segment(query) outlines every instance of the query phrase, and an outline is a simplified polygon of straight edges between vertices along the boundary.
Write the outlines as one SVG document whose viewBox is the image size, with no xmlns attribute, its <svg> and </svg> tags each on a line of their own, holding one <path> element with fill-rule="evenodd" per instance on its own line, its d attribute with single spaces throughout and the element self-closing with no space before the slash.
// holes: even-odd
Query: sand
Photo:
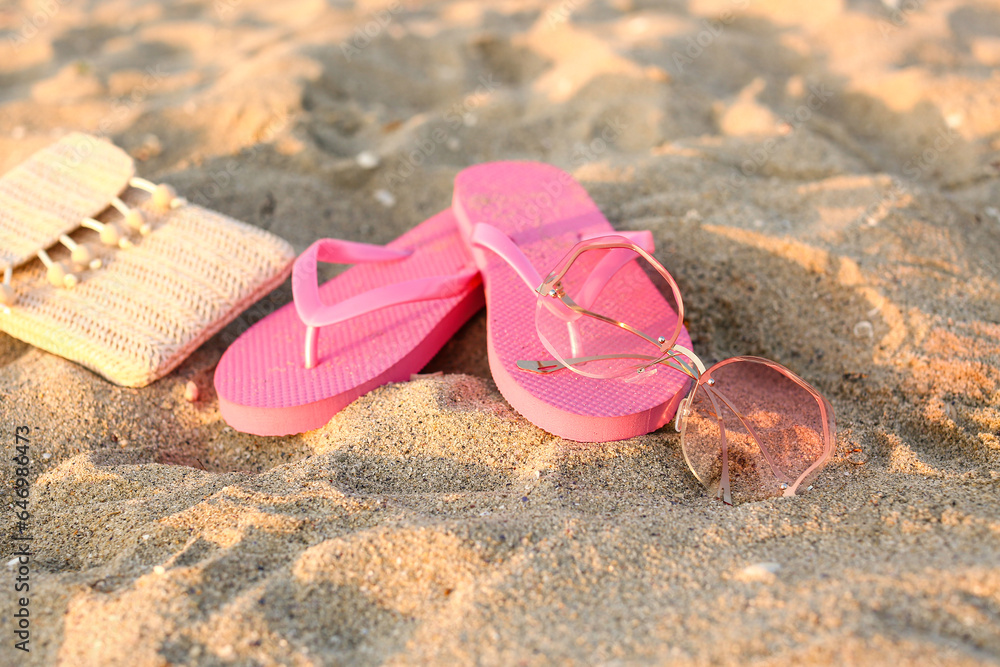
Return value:
<svg viewBox="0 0 1000 667">
<path fill-rule="evenodd" d="M 673 426 L 629 441 L 596 445 L 564 441 L 531 426 L 498 395 L 485 358 L 485 318 L 477 315 L 416 380 L 376 389 L 314 432 L 287 438 L 252 437 L 229 429 L 220 417 L 211 377 L 222 351 L 252 322 L 291 299 L 287 284 L 231 324 L 169 376 L 144 389 L 122 389 L 69 362 L 0 335 L 3 506 L 12 502 L 14 426 L 31 428 L 31 653 L 13 649 L 13 568 L 0 595 L 0 665 L 679 664 L 996 664 L 1000 653 L 1000 2 L 721 0 L 594 0 L 404 3 L 235 0 L 175 3 L 13 0 L 0 9 L 0 171 L 72 129 L 107 135 L 137 158 L 140 175 L 172 184 L 189 199 L 280 234 L 300 251 L 319 236 L 383 243 L 450 204 L 452 178 L 467 164 L 511 158 L 548 161 L 572 172 L 618 229 L 652 229 L 659 256 L 681 284 L 695 348 L 707 361 L 753 353 L 786 363 L 829 397 L 840 423 L 836 455 L 806 495 L 727 507 L 709 497 L 687 469 Z M 183 398 L 191 381 L 201 387 L 199 402 Z"/>
</svg>

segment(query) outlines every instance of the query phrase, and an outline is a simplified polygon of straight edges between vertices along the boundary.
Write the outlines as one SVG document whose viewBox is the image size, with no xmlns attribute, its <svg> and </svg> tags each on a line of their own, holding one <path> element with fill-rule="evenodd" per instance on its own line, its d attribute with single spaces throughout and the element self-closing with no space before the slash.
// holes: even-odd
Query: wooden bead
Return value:
<svg viewBox="0 0 1000 667">
<path fill-rule="evenodd" d="M 50 284 L 57 287 L 63 287 L 67 286 L 67 280 L 68 276 L 72 275 L 64 263 L 60 262 L 53 262 L 49 264 L 47 271 L 47 278 Z"/>
<path fill-rule="evenodd" d="M 152 194 L 152 201 L 154 206 L 158 211 L 165 212 L 169 210 L 172 206 L 173 202 L 176 198 L 176 192 L 172 187 L 166 184 L 157 185 Z"/>
<path fill-rule="evenodd" d="M 140 211 L 131 208 L 125 215 L 125 223 L 130 228 L 138 231 L 143 235 L 149 234 L 151 229 L 148 223 L 146 223 Z"/>
<path fill-rule="evenodd" d="M 122 232 L 118 226 L 114 224 L 105 224 L 100 231 L 100 239 L 103 244 L 110 246 L 117 246 L 123 238 Z"/>
<path fill-rule="evenodd" d="M 101 260 L 96 258 L 92 250 L 86 245 L 80 244 L 73 248 L 71 255 L 72 260 L 75 264 L 92 269 L 100 268 L 102 264 Z"/>
</svg>

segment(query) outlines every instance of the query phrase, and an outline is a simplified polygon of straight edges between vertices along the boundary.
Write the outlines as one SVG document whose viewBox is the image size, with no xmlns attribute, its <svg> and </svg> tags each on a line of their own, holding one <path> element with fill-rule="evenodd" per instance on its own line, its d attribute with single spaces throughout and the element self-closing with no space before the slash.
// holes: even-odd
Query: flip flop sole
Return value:
<svg viewBox="0 0 1000 667">
<path fill-rule="evenodd" d="M 487 308 L 488 356 L 494 380 L 507 401 L 532 423 L 555 435 L 582 442 L 614 441 L 648 433 L 671 421 L 688 383 L 676 373 L 647 374 L 640 382 L 625 378 L 595 379 L 564 370 L 544 375 L 518 370 L 516 361 L 550 359 L 535 330 L 535 296 L 505 261 L 486 250 L 470 248 L 483 277 Z M 489 223 L 509 236 L 542 275 L 554 266 L 581 238 L 615 232 L 585 191 L 571 176 L 553 166 L 527 162 L 497 162 L 467 168 L 456 177 L 453 209 L 467 243 L 476 223 Z M 620 295 L 630 322 L 640 324 L 651 317 L 650 309 L 664 307 L 663 297 L 638 266 L 630 265 L 625 270 L 639 272 L 628 281 L 633 291 Z M 683 329 L 677 342 L 690 347 L 689 333 Z"/>
<path fill-rule="evenodd" d="M 381 385 L 406 380 L 425 365 L 474 313 L 483 306 L 483 295 L 477 280 L 458 296 L 390 306 L 319 330 L 316 367 L 304 367 L 305 326 L 290 303 L 249 328 L 224 354 L 216 370 L 215 383 L 223 418 L 237 430 L 262 435 L 288 435 L 316 429 L 327 423 L 334 414 L 359 397 Z M 410 256 L 402 260 L 353 266 L 320 287 L 319 296 L 325 304 L 337 303 L 376 288 L 418 278 L 456 274 L 473 265 L 451 211 L 443 211 L 386 245 L 391 248 L 413 250 Z"/>
</svg>

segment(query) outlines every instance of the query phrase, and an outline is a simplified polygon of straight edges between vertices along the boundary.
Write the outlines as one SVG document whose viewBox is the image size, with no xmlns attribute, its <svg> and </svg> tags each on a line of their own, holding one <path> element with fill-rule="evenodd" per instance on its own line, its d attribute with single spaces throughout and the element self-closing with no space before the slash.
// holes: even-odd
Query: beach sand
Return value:
<svg viewBox="0 0 1000 667">
<path fill-rule="evenodd" d="M 802 375 L 830 399 L 838 418 L 837 452 L 808 493 L 729 508 L 710 498 L 688 470 L 673 425 L 630 441 L 585 445 L 550 436 L 512 411 L 489 378 L 484 314 L 474 318 L 416 380 L 374 390 L 314 432 L 280 439 L 239 434 L 221 420 L 211 378 L 222 351 L 252 322 L 291 299 L 287 284 L 235 321 L 167 377 L 143 389 L 122 389 L 67 361 L 0 334 L 0 422 L 4 433 L 3 504 L 12 502 L 14 426 L 31 428 L 31 653 L 15 651 L 13 569 L 0 592 L 0 665 L 677 664 L 997 664 L 1000 653 L 1000 3 L 749 0 L 595 0 L 399 3 L 236 0 L 193 2 L 13 0 L 0 9 L 0 172 L 73 129 L 107 136 L 136 157 L 140 175 L 172 184 L 190 200 L 275 232 L 301 250 L 320 236 L 383 243 L 450 205 L 452 178 L 467 165 L 498 159 L 540 159 L 573 172 L 617 229 L 652 229 L 659 258 L 680 282 L 696 351 L 709 361 L 747 353 L 775 359 Z M 183 398 L 192 380 L 202 391 L 196 403 Z"/>
</svg>

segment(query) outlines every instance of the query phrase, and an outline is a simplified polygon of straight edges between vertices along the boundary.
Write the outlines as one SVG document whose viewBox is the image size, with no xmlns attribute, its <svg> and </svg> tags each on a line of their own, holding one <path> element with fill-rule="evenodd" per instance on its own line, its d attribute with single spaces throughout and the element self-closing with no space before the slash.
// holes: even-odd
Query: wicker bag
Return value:
<svg viewBox="0 0 1000 667">
<path fill-rule="evenodd" d="M 0 330 L 33 345 L 86 366 L 118 385 L 142 387 L 170 372 L 197 347 L 287 277 L 294 254 L 290 245 L 272 234 L 182 200 L 167 189 L 133 177 L 135 167 L 128 155 L 108 142 L 82 134 L 72 134 L 34 155 L 0 179 L 0 267 L 7 266 L 4 291 L 9 305 L 0 307 Z"/>
</svg>

